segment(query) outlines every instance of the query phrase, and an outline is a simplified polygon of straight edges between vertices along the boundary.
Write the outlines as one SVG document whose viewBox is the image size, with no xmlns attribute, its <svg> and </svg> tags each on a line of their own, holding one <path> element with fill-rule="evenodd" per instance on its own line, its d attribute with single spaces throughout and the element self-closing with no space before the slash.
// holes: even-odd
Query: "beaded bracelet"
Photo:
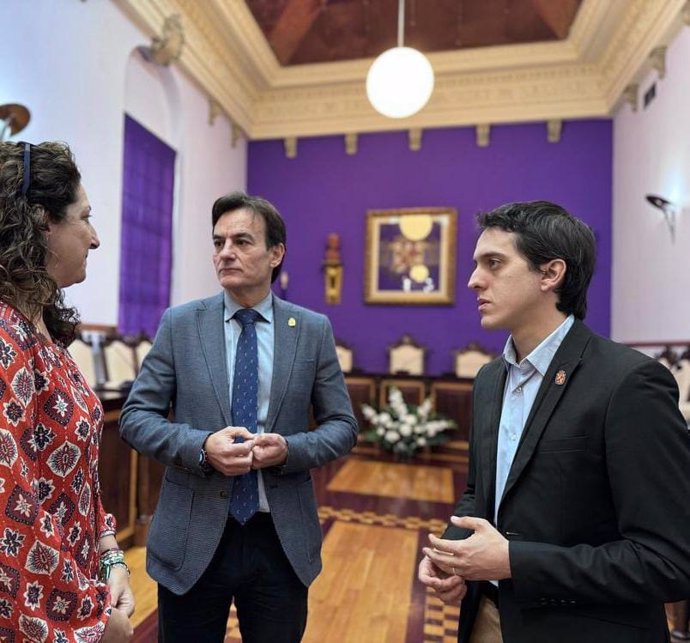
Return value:
<svg viewBox="0 0 690 643">
<path fill-rule="evenodd" d="M 102 581 L 106 581 L 109 579 L 112 567 L 116 565 L 120 565 L 124 567 L 129 575 L 130 571 L 128 566 L 125 561 L 124 557 L 124 553 L 122 550 L 113 548 L 102 552 L 100 556 L 99 569 L 99 577 Z"/>
</svg>

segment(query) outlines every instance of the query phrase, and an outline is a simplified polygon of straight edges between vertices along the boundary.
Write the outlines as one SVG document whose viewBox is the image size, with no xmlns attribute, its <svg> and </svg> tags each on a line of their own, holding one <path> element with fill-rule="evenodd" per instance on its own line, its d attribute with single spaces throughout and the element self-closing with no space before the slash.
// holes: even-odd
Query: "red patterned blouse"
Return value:
<svg viewBox="0 0 690 643">
<path fill-rule="evenodd" d="M 99 400 L 83 379 L 78 368 L 65 349 L 47 340 L 14 308 L 0 302 L 0 641 L 34 641 L 44 643 L 99 642 L 111 610 L 108 586 L 98 580 L 98 539 L 115 532 L 115 520 L 102 508 L 98 472 L 99 441 L 103 423 L 103 409 Z"/>
</svg>

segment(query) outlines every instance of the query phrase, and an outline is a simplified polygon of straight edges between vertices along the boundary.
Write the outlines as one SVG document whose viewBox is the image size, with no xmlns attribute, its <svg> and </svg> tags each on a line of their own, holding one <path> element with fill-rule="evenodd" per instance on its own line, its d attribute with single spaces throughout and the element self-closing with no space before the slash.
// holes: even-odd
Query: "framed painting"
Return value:
<svg viewBox="0 0 690 643">
<path fill-rule="evenodd" d="M 372 304 L 453 305 L 455 290 L 457 211 L 451 208 L 414 208 L 408 209 L 368 211 L 365 258 L 365 302 Z"/>
</svg>

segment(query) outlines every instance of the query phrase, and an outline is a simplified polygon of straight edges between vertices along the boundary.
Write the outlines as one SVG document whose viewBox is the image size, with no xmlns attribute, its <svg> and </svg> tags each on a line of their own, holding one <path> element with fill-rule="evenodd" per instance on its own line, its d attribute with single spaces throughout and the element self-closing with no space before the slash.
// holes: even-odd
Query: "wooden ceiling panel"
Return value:
<svg viewBox="0 0 690 643">
<path fill-rule="evenodd" d="M 321 11 L 314 23 L 310 34 L 303 40 L 290 61 L 290 64 L 308 64 L 315 61 L 326 62 L 354 59 L 368 56 L 367 49 L 369 42 L 365 29 L 364 10 L 360 3 L 352 4 L 342 2 Z"/>
<path fill-rule="evenodd" d="M 251 0 L 247 3 L 257 23 L 260 27 L 267 39 L 278 20 L 289 0 Z"/>
<path fill-rule="evenodd" d="M 398 0 L 245 0 L 281 65 L 290 65 L 341 61 L 372 57 L 396 45 Z M 582 0 L 406 0 L 405 43 L 426 53 L 491 46 L 549 41 L 566 38 Z"/>
</svg>

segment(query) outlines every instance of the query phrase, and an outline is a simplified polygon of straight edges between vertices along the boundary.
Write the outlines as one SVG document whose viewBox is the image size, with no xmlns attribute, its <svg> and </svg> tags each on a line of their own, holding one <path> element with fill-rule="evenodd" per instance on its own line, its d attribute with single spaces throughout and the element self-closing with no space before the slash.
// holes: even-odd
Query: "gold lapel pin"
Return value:
<svg viewBox="0 0 690 643">
<path fill-rule="evenodd" d="M 566 380 L 566 372 L 563 370 L 559 370 L 555 376 L 554 380 L 556 385 L 560 386 L 564 384 Z"/>
<path fill-rule="evenodd" d="M 288 320 L 288 326 L 291 327 L 295 327 L 296 325 L 296 321 L 294 317 L 290 317 Z"/>
</svg>

